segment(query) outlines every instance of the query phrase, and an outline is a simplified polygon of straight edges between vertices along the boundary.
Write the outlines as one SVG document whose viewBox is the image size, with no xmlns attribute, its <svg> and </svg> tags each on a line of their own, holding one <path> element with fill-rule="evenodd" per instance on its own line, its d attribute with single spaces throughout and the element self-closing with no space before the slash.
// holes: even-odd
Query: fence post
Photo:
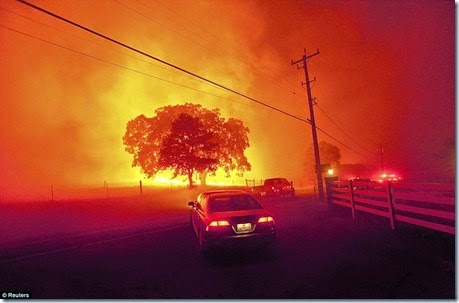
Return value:
<svg viewBox="0 0 459 303">
<path fill-rule="evenodd" d="M 391 182 L 387 182 L 386 189 L 387 193 L 388 209 L 389 213 L 390 223 L 392 230 L 395 230 L 395 213 L 394 209 L 393 196 L 392 191 L 393 189 L 391 185 Z"/>
<path fill-rule="evenodd" d="M 142 181 L 143 180 L 139 180 L 140 194 L 142 195 L 143 194 Z"/>
<path fill-rule="evenodd" d="M 355 205 L 354 200 L 353 185 L 353 181 L 351 180 L 349 180 L 349 188 L 350 198 L 352 214 L 352 218 L 355 219 Z"/>
<path fill-rule="evenodd" d="M 333 201 L 333 183 L 334 181 L 338 181 L 338 177 L 324 177 L 326 188 L 327 200 L 330 205 Z"/>
</svg>

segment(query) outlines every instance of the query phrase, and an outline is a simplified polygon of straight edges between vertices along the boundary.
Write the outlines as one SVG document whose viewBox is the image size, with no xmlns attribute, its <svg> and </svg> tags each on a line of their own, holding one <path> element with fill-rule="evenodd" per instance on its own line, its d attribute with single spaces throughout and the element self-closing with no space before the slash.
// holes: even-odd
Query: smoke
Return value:
<svg viewBox="0 0 459 303">
<path fill-rule="evenodd" d="M 65 2 L 41 1 L 38 5 L 169 62 L 302 118 L 309 118 L 305 93 L 300 83 L 304 80 L 304 72 L 291 65 L 291 61 L 300 59 L 306 46 L 308 54 L 320 47 L 320 54 L 308 61 L 310 77 L 317 77 L 313 85 L 313 94 L 319 105 L 334 118 L 338 124 L 371 153 L 364 151 L 347 139 L 328 118 L 316 110 L 317 124 L 331 135 L 350 145 L 354 150 L 347 149 L 319 131 L 319 139 L 336 145 L 341 149 L 342 163 L 379 162 L 379 144 L 383 143 L 387 152 L 386 161 L 403 170 L 415 171 L 416 163 L 428 163 L 433 145 L 454 133 L 454 7 L 442 2 L 402 3 L 383 2 L 353 3 L 339 1 L 315 2 L 290 1 L 268 4 L 264 1 L 148 2 L 120 0 L 121 1 Z M 306 149 L 311 143 L 310 126 L 241 97 L 210 85 L 108 42 L 12 1 L 1 6 L 11 11 L 0 10 L 1 24 L 36 37 L 32 37 L 0 27 L 0 54 L 4 59 L 0 68 L 1 89 L 0 134 L 0 180 L 4 186 L 19 184 L 101 184 L 105 179 L 114 182 L 131 182 L 144 178 L 139 168 L 131 168 L 132 158 L 124 149 L 122 140 L 127 122 L 141 114 L 152 116 L 157 108 L 170 104 L 199 103 L 208 109 L 219 108 L 223 116 L 241 119 L 250 130 L 250 147 L 246 152 L 253 169 L 243 177 L 256 180 L 278 175 L 301 181 Z M 435 116 L 437 124 L 429 123 Z M 356 155 L 355 150 L 368 156 Z"/>
</svg>

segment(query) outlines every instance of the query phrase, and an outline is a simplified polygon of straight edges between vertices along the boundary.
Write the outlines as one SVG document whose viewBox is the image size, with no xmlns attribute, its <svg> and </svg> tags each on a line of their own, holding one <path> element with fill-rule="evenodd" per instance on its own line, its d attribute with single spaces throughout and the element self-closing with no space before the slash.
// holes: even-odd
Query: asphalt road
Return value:
<svg viewBox="0 0 459 303">
<path fill-rule="evenodd" d="M 282 202 L 264 201 L 264 205 L 274 214 L 278 230 L 276 247 L 266 252 L 246 251 L 228 251 L 205 259 L 198 251 L 196 240 L 188 223 L 188 213 L 172 220 L 170 224 L 161 226 L 141 226 L 127 230 L 122 229 L 58 239 L 41 240 L 23 247 L 0 252 L 0 292 L 30 292 L 34 299 L 84 299 L 93 298 L 116 299 L 136 298 L 157 299 L 174 298 L 178 299 L 203 298 L 302 299 L 392 299 L 396 298 L 429 299 L 452 299 L 456 297 L 455 268 L 455 238 L 451 235 L 405 226 L 393 232 L 385 219 L 362 214 L 353 221 L 348 210 L 340 207 L 330 207 L 324 202 L 317 202 L 308 197 L 295 200 Z"/>
</svg>

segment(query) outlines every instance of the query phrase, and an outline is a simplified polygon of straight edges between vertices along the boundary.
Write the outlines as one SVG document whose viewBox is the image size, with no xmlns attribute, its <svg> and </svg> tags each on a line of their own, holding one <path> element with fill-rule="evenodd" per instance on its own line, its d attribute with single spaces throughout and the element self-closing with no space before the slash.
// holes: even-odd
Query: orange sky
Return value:
<svg viewBox="0 0 459 303">
<path fill-rule="evenodd" d="M 340 147 L 343 163 L 379 163 L 379 143 L 384 145 L 385 166 L 408 175 L 418 174 L 432 166 L 433 155 L 446 139 L 455 135 L 455 78 L 454 1 L 174 1 L 154 0 L 46 1 L 30 0 L 35 4 L 136 48 L 298 116 L 309 118 L 305 94 L 300 84 L 304 79 L 304 72 L 291 65 L 291 60 L 301 59 L 304 47 L 310 54 L 319 48 L 321 54 L 308 61 L 311 78 L 316 77 L 312 92 L 319 105 L 359 145 L 352 141 L 319 110 L 315 109 L 317 126 L 353 149 L 348 149 L 319 132 L 319 138 Z M 219 89 L 210 86 L 53 18 L 15 1 L 3 1 L 0 5 L 1 104 L 0 119 L 0 179 L 4 187 L 20 183 L 33 184 L 127 182 L 142 179 L 139 168 L 131 168 L 132 157 L 124 149 L 122 139 L 127 122 L 141 113 L 151 117 L 157 107 L 188 102 L 200 103 L 207 108 L 221 108 L 222 116 L 240 118 L 250 129 L 250 149 L 246 152 L 253 169 L 244 177 L 260 179 L 278 175 L 301 181 L 306 147 L 312 143 L 310 126 Z"/>
</svg>

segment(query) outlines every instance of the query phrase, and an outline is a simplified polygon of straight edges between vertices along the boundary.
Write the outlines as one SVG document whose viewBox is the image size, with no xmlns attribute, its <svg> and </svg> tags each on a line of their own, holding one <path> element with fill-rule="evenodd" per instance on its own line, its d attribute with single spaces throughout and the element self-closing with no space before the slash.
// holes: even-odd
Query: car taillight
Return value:
<svg viewBox="0 0 459 303">
<path fill-rule="evenodd" d="M 213 221 L 208 225 L 211 226 L 229 226 L 229 222 L 227 221 Z"/>
<path fill-rule="evenodd" d="M 270 216 L 266 216 L 268 217 L 263 217 L 259 218 L 258 223 L 270 222 L 274 222 L 273 218 Z"/>
<path fill-rule="evenodd" d="M 229 226 L 229 222 L 224 220 L 220 220 L 222 221 L 213 221 L 206 227 L 206 231 L 209 231 L 209 227 L 225 226 Z"/>
</svg>

